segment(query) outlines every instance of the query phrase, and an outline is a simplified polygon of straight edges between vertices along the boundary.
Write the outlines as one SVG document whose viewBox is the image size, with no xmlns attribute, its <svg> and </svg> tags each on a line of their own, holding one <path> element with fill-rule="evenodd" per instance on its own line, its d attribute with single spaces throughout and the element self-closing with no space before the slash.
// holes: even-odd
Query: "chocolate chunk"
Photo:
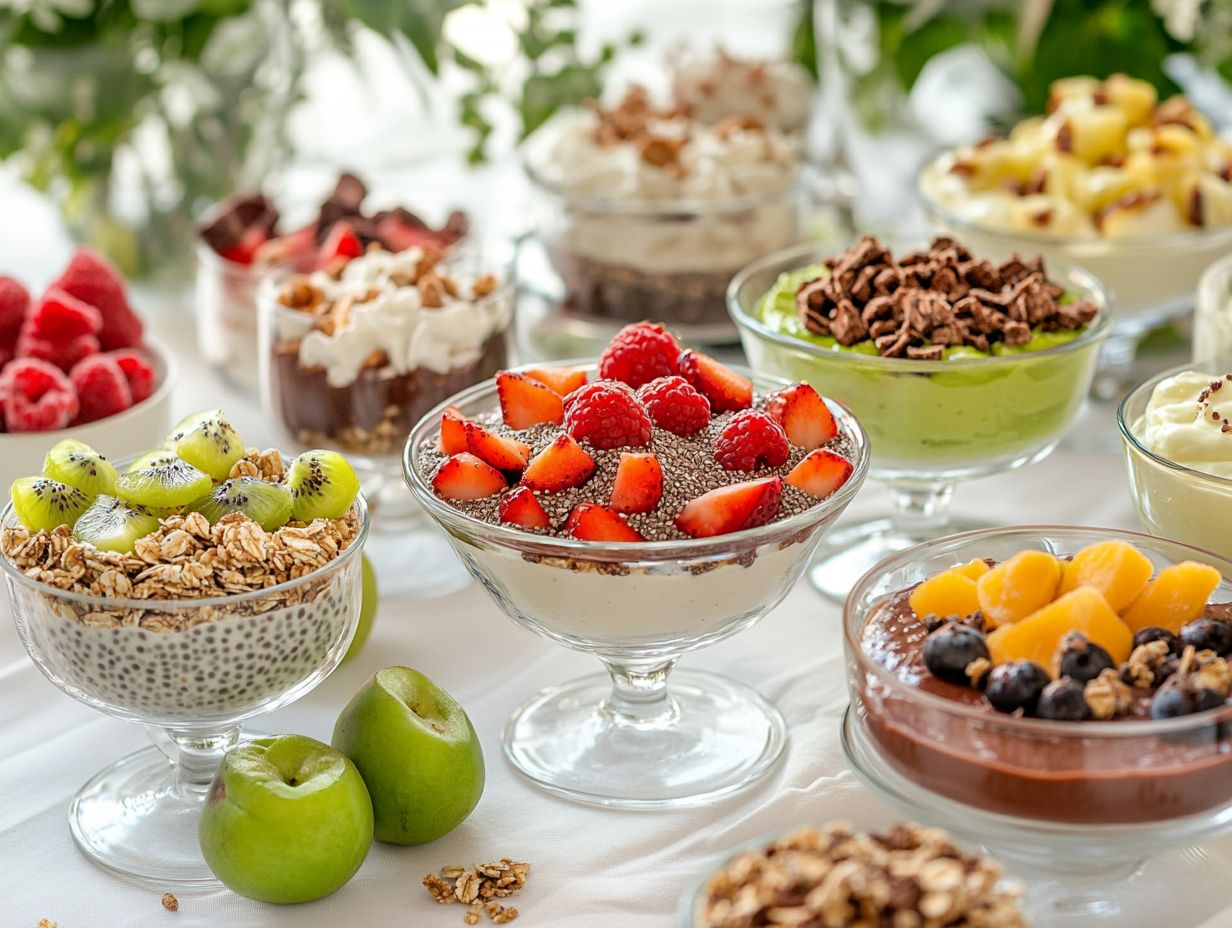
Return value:
<svg viewBox="0 0 1232 928">
<path fill-rule="evenodd" d="M 1019 321 L 1011 321 L 1006 324 L 1003 331 L 1003 339 L 1005 343 L 1010 346 L 1019 346 L 1024 345 L 1029 342 L 1032 336 L 1030 327 L 1024 323 Z"/>
<path fill-rule="evenodd" d="M 868 338 L 868 328 L 865 324 L 860 314 L 851 301 L 844 299 L 839 302 L 830 323 L 832 333 L 839 343 L 844 346 L 850 346 Z"/>
<path fill-rule="evenodd" d="M 907 357 L 918 360 L 939 360 L 943 359 L 944 349 L 941 345 L 934 344 L 925 346 L 908 346 L 906 350 Z"/>
</svg>

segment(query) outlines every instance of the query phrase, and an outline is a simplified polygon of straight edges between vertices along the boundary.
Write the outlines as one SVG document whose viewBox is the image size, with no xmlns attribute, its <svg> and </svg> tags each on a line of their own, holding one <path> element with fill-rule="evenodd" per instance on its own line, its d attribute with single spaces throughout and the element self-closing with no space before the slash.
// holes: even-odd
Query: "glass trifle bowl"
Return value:
<svg viewBox="0 0 1232 928">
<path fill-rule="evenodd" d="M 241 722 L 291 703 L 317 686 L 340 663 L 356 630 L 362 598 L 361 551 L 368 532 L 367 506 L 360 495 L 342 519 L 280 530 L 297 552 L 245 522 L 214 526 L 197 513 L 167 521 L 140 554 L 122 554 L 75 543 L 69 526 L 36 534 L 20 524 L 10 503 L 1 516 L 5 551 L 0 560 L 18 633 L 35 666 L 60 690 L 102 713 L 146 726 L 155 745 L 132 753 L 97 773 L 74 797 L 68 816 L 73 837 L 85 856 L 112 872 L 155 889 L 203 890 L 219 886 L 200 854 L 196 827 L 212 777 L 224 753 L 239 741 Z M 244 589 L 264 578 L 286 575 L 287 579 L 262 588 Z M 233 574 L 215 583 L 215 569 Z M 210 564 L 195 555 L 212 550 Z"/>
<path fill-rule="evenodd" d="M 869 572 L 851 593 L 844 610 L 844 637 L 851 702 L 843 723 L 843 747 L 855 772 L 892 806 L 987 846 L 1032 885 L 1032 907 L 1038 924 L 1065 925 L 1104 920 L 1119 925 L 1134 911 L 1133 893 L 1158 891 L 1149 871 L 1128 885 L 1149 859 L 1169 849 L 1193 846 L 1232 829 L 1232 705 L 1160 719 L 1134 712 L 1103 721 L 1062 721 L 995 711 L 978 693 L 938 681 L 914 652 L 928 636 L 896 613 L 897 596 L 940 572 L 979 560 L 1002 562 L 1026 550 L 1047 552 L 1064 561 L 1093 543 L 1128 543 L 1145 556 L 1158 577 L 1160 569 L 1186 560 L 1213 567 L 1224 576 L 1204 603 L 1232 603 L 1232 562 L 1189 545 L 1122 530 L 1021 525 L 953 535 L 895 554 Z M 1228 606 L 1204 607 L 1226 619 Z"/>
<path fill-rule="evenodd" d="M 460 393 L 425 417 L 410 434 L 403 459 L 407 482 L 430 515 L 444 528 L 459 558 L 505 614 L 520 625 L 549 640 L 600 659 L 606 671 L 542 690 L 516 710 L 504 729 L 504 750 L 512 765 L 542 789 L 585 803 L 633 809 L 692 805 L 740 790 L 765 774 L 782 753 L 787 735 L 779 711 L 747 685 L 717 674 L 672 670 L 683 655 L 727 638 L 759 621 L 785 597 L 805 568 L 820 538 L 853 498 L 867 472 L 868 443 L 853 414 L 836 403 L 828 403 L 849 468 L 846 480 L 828 496 L 768 523 L 711 537 L 600 541 L 543 533 L 485 520 L 458 508 L 434 490 L 440 428 L 447 407 L 469 420 L 498 410 L 496 385 L 490 381 Z M 674 502 L 672 477 L 677 458 L 664 456 L 663 501 Z M 776 379 L 752 375 L 758 392 L 786 386 Z M 538 435 L 534 445 L 553 446 L 550 436 Z M 553 511 L 554 504 L 546 494 L 542 505 Z"/>
<path fill-rule="evenodd" d="M 400 453 L 409 430 L 426 412 L 457 391 L 492 376 L 508 363 L 514 307 L 511 267 L 513 249 L 507 242 L 471 242 L 444 255 L 416 247 L 399 252 L 374 249 L 346 263 L 336 277 L 323 271 L 266 282 L 259 295 L 262 404 L 288 444 L 296 448 L 323 447 L 342 451 L 357 467 L 373 512 L 374 531 L 380 539 L 369 554 L 384 591 L 425 596 L 443 595 L 463 587 L 469 579 L 439 531 L 427 520 L 401 481 Z"/>
<path fill-rule="evenodd" d="M 800 246 L 770 255 L 741 271 L 730 284 L 727 303 L 752 368 L 767 374 L 806 382 L 852 409 L 869 435 L 873 453 L 870 476 L 887 484 L 894 493 L 892 515 L 841 528 L 827 537 L 810 572 L 810 581 L 824 595 L 840 603 L 861 575 L 888 554 L 941 535 L 978 526 L 952 517 L 948 508 L 957 482 L 1000 473 L 1039 461 L 1052 451 L 1081 408 L 1094 374 L 1098 352 L 1109 326 L 1109 296 L 1099 281 L 1081 269 L 1051 263 L 1045 266 L 1048 278 L 1061 284 L 1070 296 L 1091 301 L 1099 314 L 1074 337 L 1037 349 L 975 354 L 960 348 L 939 359 L 882 356 L 877 351 L 837 350 L 833 339 L 814 338 L 801 326 L 780 315 L 766 296 L 791 275 L 831 257 L 851 253 L 860 243 L 846 250 Z"/>
</svg>

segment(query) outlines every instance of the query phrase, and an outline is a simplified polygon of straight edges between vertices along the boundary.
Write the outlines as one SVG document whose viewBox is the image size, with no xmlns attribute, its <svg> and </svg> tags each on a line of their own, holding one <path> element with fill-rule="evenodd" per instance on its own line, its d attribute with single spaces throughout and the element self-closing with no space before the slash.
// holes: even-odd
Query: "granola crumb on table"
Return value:
<svg viewBox="0 0 1232 928">
<path fill-rule="evenodd" d="M 162 906 L 167 910 L 171 912 L 177 912 L 179 908 L 179 902 L 177 898 L 174 894 L 168 892 L 163 894 L 161 901 Z"/>
</svg>

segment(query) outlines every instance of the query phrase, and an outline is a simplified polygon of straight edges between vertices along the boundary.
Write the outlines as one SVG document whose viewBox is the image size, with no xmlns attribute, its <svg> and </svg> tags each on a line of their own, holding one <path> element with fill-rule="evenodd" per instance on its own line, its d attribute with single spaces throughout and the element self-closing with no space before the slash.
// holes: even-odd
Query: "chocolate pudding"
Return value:
<svg viewBox="0 0 1232 928">
<path fill-rule="evenodd" d="M 997 712 L 978 689 L 940 680 L 925 667 L 922 650 L 929 631 L 908 604 L 909 588 L 887 598 L 872 611 L 859 641 L 863 653 L 911 688 L 961 706 L 960 712 L 937 706 L 866 674 L 857 677 L 859 717 L 889 763 L 918 785 L 959 802 L 1004 815 L 1094 825 L 1154 822 L 1203 813 L 1232 803 L 1232 708 L 1150 723 L 1155 728 L 1174 726 L 1175 735 L 1143 734 L 1133 738 L 1123 726 L 1148 721 L 1154 688 L 1132 690 L 1128 711 L 1102 721 L 1066 722 L 1020 719 Z M 1213 604 L 1206 608 L 1206 617 L 1227 621 L 1232 614 L 1232 604 Z"/>
</svg>

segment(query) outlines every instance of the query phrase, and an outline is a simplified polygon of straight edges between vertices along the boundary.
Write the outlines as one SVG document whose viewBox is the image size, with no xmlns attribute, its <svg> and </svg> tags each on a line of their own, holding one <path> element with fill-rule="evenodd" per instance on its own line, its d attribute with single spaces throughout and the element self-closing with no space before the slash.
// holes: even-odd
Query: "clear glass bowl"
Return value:
<svg viewBox="0 0 1232 928">
<path fill-rule="evenodd" d="M 542 536 L 473 519 L 437 496 L 420 468 L 423 442 L 436 437 L 444 403 L 417 425 L 407 442 L 404 460 L 405 479 L 430 515 L 444 528 L 460 559 L 507 616 L 544 638 L 599 658 L 608 671 L 544 690 L 517 710 L 504 730 L 505 753 L 515 767 L 543 789 L 587 803 L 636 808 L 691 805 L 739 790 L 764 775 L 782 753 L 786 735 L 781 715 L 751 688 L 725 677 L 693 671 L 677 672 L 668 688 L 668 677 L 681 655 L 720 641 L 752 625 L 777 605 L 799 578 L 821 537 L 858 491 L 868 467 L 868 440 L 850 411 L 831 403 L 836 419 L 855 447 L 853 476 L 833 496 L 807 511 L 765 526 L 708 539 L 605 544 Z M 469 417 L 499 408 L 493 381 L 466 390 L 449 401 Z M 784 382 L 754 376 L 758 390 L 778 389 Z"/>
<path fill-rule="evenodd" d="M 60 690 L 102 713 L 147 726 L 156 746 L 133 753 L 96 774 L 77 794 L 70 809 L 70 827 L 80 849 L 98 865 L 153 888 L 192 890 L 218 886 L 200 854 L 196 824 L 210 782 L 223 753 L 238 742 L 241 721 L 288 704 L 315 688 L 341 662 L 357 626 L 362 596 L 360 553 L 368 532 L 367 507 L 361 495 L 354 506 L 361 524 L 357 539 L 331 563 L 290 582 L 254 592 L 202 599 L 160 600 L 99 597 L 63 591 L 26 576 L 0 555 L 18 634 L 35 665 Z M 3 526 L 17 524 L 10 504 L 0 517 Z"/>
<path fill-rule="evenodd" d="M 1155 389 L 1162 380 L 1186 371 L 1199 370 L 1209 371 L 1215 380 L 1232 371 L 1231 356 L 1199 364 L 1191 362 L 1162 372 L 1138 385 L 1125 398 L 1118 409 L 1118 420 L 1133 498 L 1142 523 L 1151 534 L 1191 544 L 1232 559 L 1232 479 L 1211 475 L 1177 463 L 1155 453 L 1147 447 L 1142 435 L 1145 412 Z"/>
<path fill-rule="evenodd" d="M 1023 526 L 964 533 L 944 538 L 895 554 L 869 572 L 853 590 L 844 608 L 844 638 L 851 703 L 844 722 L 843 745 L 854 771 L 884 799 L 913 818 L 942 825 L 1055 884 L 1045 894 L 1056 910 L 1039 924 L 1060 924 L 1062 915 L 1091 917 L 1117 910 L 1118 880 L 1141 869 L 1143 859 L 1167 848 L 1194 844 L 1232 828 L 1232 707 L 1166 721 L 1059 722 L 1010 716 L 956 702 L 909 684 L 867 654 L 862 644 L 863 630 L 874 609 L 888 596 L 942 570 L 976 558 L 1004 559 L 1025 548 L 1043 549 L 1063 558 L 1096 541 L 1119 539 L 1132 543 L 1159 567 L 1189 558 L 1216 566 L 1226 577 L 1211 599 L 1232 602 L 1232 562 L 1185 544 L 1119 530 L 1049 526 Z"/>
<path fill-rule="evenodd" d="M 332 386 L 323 367 L 306 367 L 299 362 L 298 341 L 313 331 L 318 317 L 280 305 L 276 295 L 285 279 L 268 279 L 258 294 L 260 374 L 263 408 L 281 435 L 282 447 L 335 449 L 345 454 L 356 467 L 373 510 L 373 529 L 381 538 L 370 555 L 383 589 L 388 593 L 439 596 L 458 590 L 469 581 L 444 538 L 425 518 L 402 482 L 400 456 L 407 434 L 423 415 L 461 389 L 489 378 L 508 366 L 514 315 L 513 250 L 510 244 L 470 242 L 452 251 L 439 267 L 469 280 L 493 272 L 500 286 L 475 303 L 496 323 L 487 331 L 471 332 L 464 318 L 447 327 L 423 328 L 410 333 L 391 332 L 387 354 L 392 357 L 406 356 L 408 338 L 440 340 L 439 355 L 465 358 L 451 366 L 432 359 L 433 368 L 421 365 L 400 373 L 391 366 L 363 368 L 350 384 Z"/>
<path fill-rule="evenodd" d="M 1196 293 L 1193 338 L 1193 360 L 1203 365 L 1223 356 L 1232 356 L 1232 254 L 1228 254 L 1211 264 L 1199 279 Z"/>
<path fill-rule="evenodd" d="M 949 517 L 949 501 L 956 482 L 1008 471 L 1041 460 L 1052 451 L 1083 405 L 1094 373 L 1099 347 L 1109 330 L 1108 296 L 1102 285 L 1083 270 L 1059 264 L 1047 264 L 1049 276 L 1098 305 L 1102 314 L 1088 330 L 1067 344 L 1044 350 L 965 360 L 930 361 L 883 357 L 833 350 L 775 331 L 759 320 L 757 305 L 783 272 L 798 269 L 842 250 L 800 246 L 768 256 L 741 271 L 731 282 L 727 302 L 752 368 L 770 375 L 809 382 L 820 392 L 850 406 L 869 435 L 874 452 L 869 476 L 888 484 L 894 492 L 894 511 L 889 519 L 876 519 L 837 531 L 828 538 L 809 577 L 825 596 L 840 603 L 861 574 L 892 552 L 965 527 Z"/>
</svg>

